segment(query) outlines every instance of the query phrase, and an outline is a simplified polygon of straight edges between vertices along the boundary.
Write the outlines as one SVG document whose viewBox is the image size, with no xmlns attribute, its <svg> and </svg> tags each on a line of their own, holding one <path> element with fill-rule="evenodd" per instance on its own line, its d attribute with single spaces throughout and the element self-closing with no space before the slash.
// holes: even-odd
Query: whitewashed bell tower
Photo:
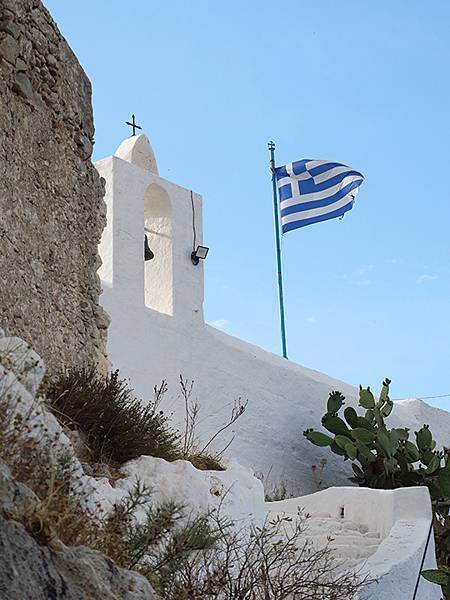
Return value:
<svg viewBox="0 0 450 600">
<path fill-rule="evenodd" d="M 106 183 L 107 224 L 100 244 L 99 251 L 103 264 L 99 270 L 103 285 L 114 289 L 114 297 L 124 310 L 144 305 L 149 309 L 168 316 L 181 323 L 203 322 L 203 297 L 204 283 L 203 260 L 197 265 L 192 264 L 191 255 L 195 244 L 202 244 L 202 201 L 200 195 L 159 177 L 156 160 L 148 138 L 144 135 L 129 137 L 120 145 L 115 154 L 96 163 L 97 170 Z M 154 255 L 153 260 L 144 261 L 144 232 Z"/>
</svg>

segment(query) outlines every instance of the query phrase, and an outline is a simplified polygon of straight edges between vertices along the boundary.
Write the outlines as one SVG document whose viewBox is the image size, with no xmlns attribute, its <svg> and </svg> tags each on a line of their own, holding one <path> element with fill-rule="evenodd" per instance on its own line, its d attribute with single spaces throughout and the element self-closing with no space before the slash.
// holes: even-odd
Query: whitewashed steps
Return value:
<svg viewBox="0 0 450 600">
<path fill-rule="evenodd" d="M 345 571 L 363 563 L 377 550 L 381 541 L 378 533 L 374 531 L 369 531 L 367 527 L 346 519 L 333 517 L 328 514 L 315 515 L 306 518 L 303 538 L 309 541 L 318 549 L 325 547 L 329 543 L 339 571 Z"/>
</svg>

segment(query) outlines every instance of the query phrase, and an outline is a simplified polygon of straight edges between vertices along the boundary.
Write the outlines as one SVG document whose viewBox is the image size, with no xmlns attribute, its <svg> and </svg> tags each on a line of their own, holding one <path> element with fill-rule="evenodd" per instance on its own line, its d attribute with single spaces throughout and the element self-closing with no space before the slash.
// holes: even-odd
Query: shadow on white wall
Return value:
<svg viewBox="0 0 450 600">
<path fill-rule="evenodd" d="M 172 209 L 169 194 L 159 185 L 152 183 L 146 190 L 144 198 L 144 222 L 145 230 L 154 258 L 145 262 L 145 306 L 169 315 L 173 315 L 173 251 L 172 228 Z"/>
</svg>

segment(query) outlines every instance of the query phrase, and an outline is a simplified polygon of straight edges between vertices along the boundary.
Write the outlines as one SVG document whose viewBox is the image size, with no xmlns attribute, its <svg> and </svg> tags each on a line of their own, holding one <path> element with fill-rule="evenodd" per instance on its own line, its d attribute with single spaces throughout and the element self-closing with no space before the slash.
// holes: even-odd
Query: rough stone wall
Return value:
<svg viewBox="0 0 450 600">
<path fill-rule="evenodd" d="M 0 326 L 30 342 L 45 360 L 52 374 L 65 366 L 84 363 L 105 365 L 107 317 L 99 305 L 100 283 L 96 272 L 100 264 L 97 247 L 105 223 L 104 186 L 90 160 L 94 135 L 90 82 L 48 12 L 39 0 L 0 0 Z"/>
</svg>

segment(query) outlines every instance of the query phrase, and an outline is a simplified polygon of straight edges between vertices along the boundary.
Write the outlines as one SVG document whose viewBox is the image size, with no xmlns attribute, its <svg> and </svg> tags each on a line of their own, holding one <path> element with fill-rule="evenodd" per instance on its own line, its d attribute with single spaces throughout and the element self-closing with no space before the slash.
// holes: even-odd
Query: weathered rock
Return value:
<svg viewBox="0 0 450 600">
<path fill-rule="evenodd" d="M 12 478 L 11 473 L 7 465 L 0 461 L 0 513 L 9 515 L 9 517 L 19 519 L 24 516 L 29 515 L 34 509 L 38 503 L 38 499 L 34 493 L 27 486 L 20 482 L 17 482 Z"/>
<path fill-rule="evenodd" d="M 43 362 L 39 355 L 30 348 L 27 343 L 17 337 L 0 337 L 0 364 L 6 369 L 12 371 L 17 378 L 27 391 L 34 395 L 42 381 L 45 371 L 45 367 Z"/>
<path fill-rule="evenodd" d="M 16 76 L 12 89 L 18 94 L 24 98 L 31 101 L 35 100 L 35 95 L 29 78 L 23 71 L 19 71 Z"/>
<path fill-rule="evenodd" d="M 90 160 L 94 130 L 92 112 L 90 83 L 74 55 L 40 0 L 0 0 L 0 177 L 0 280 L 2 284 L 0 299 L 0 324 L 32 344 L 54 373 L 70 365 L 95 364 L 106 366 L 105 349 L 107 319 L 98 303 L 100 287 L 97 271 L 99 264 L 97 247 L 105 222 L 104 187 Z M 80 307 L 82 301 L 88 302 L 88 309 Z"/>
<path fill-rule="evenodd" d="M 18 26 L 14 23 L 12 22 L 4 21 L 0 23 L 0 32 L 5 32 L 9 34 L 15 38 L 16 40 L 19 36 L 20 31 L 19 30 Z"/>
<path fill-rule="evenodd" d="M 6 60 L 12 64 L 14 64 L 18 56 L 19 52 L 19 46 L 16 40 L 11 35 L 7 35 L 2 39 L 0 41 L 0 57 L 5 60 Z"/>
<path fill-rule="evenodd" d="M 0 517 L 0 563 L 2 567 L 0 571 L 0 597 L 9 600 L 60 600 L 151 600 L 156 598 L 148 581 L 136 573 L 119 568 L 110 558 L 98 552 L 82 546 L 69 548 L 61 544 L 57 551 L 41 546 L 30 536 L 22 525 L 14 521 Z"/>
<path fill-rule="evenodd" d="M 16 61 L 15 65 L 18 72 L 23 72 L 28 70 L 28 65 L 19 57 Z"/>
</svg>

